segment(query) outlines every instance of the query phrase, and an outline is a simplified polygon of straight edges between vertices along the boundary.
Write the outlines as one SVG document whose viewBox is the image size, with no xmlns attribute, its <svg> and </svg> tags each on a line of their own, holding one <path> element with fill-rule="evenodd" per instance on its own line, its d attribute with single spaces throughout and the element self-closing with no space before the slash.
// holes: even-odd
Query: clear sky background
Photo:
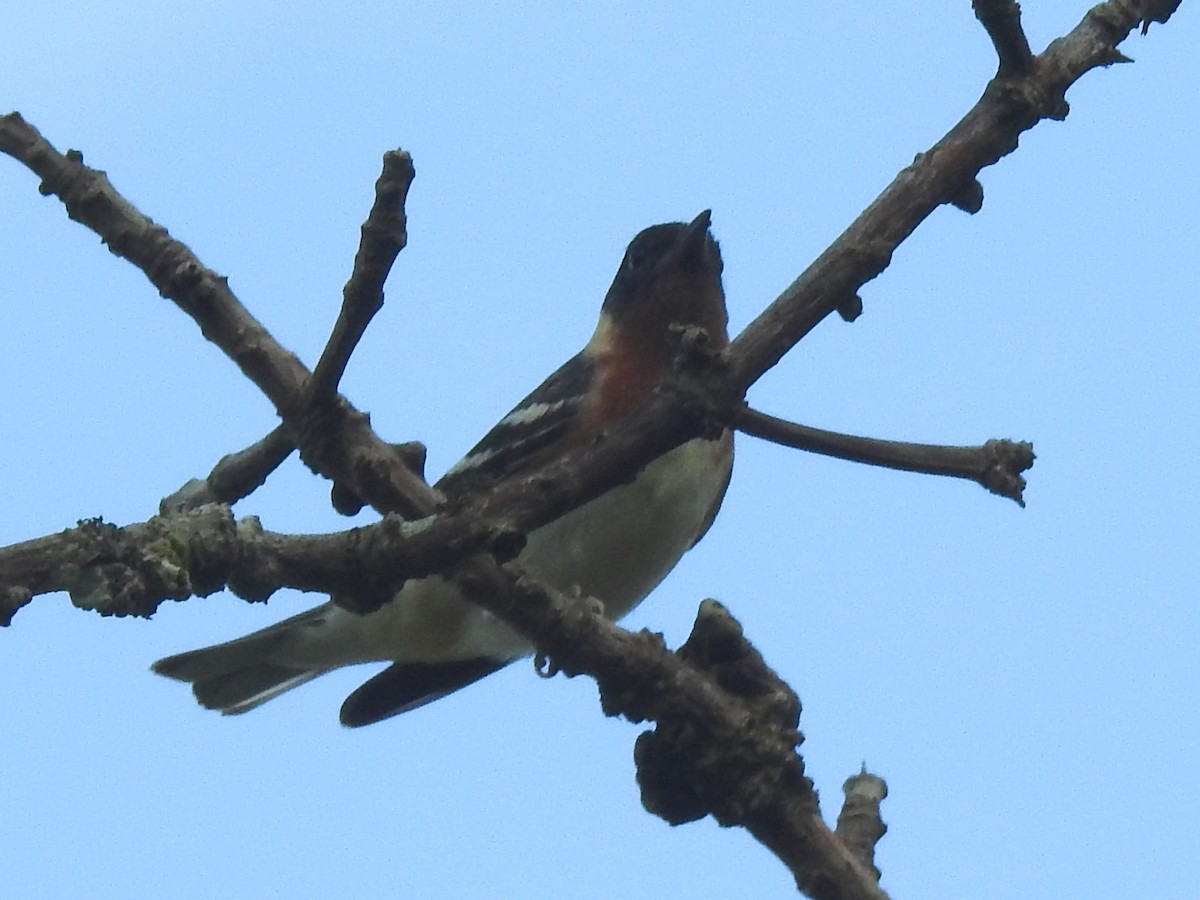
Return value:
<svg viewBox="0 0 1200 900">
<path fill-rule="evenodd" d="M 1200 102 L 1200 21 L 1191 2 L 1171 22 L 1123 46 L 1138 63 L 1093 73 L 1071 91 L 1072 116 L 1023 136 L 1019 152 L 983 173 L 984 211 L 938 210 L 864 291 L 865 315 L 851 326 L 831 318 L 751 392 L 759 408 L 823 427 L 898 439 L 971 444 L 994 436 L 1033 440 L 1038 454 L 1024 510 L 969 483 L 870 469 L 743 439 L 725 510 L 707 539 L 627 622 L 683 641 L 702 597 L 719 597 L 804 700 L 805 760 L 833 817 L 844 780 L 865 762 L 891 785 L 878 861 L 896 898 L 1195 897 L 1200 715 L 1196 255 Z M 408 148 L 419 172 L 408 203 L 410 240 L 388 283 L 388 303 L 355 357 L 344 388 L 388 440 L 424 439 L 434 477 L 585 340 L 627 242 L 641 227 L 713 209 L 734 329 L 746 324 L 908 163 L 969 109 L 995 68 L 993 50 L 966 3 L 481 4 L 135 3 L 76 3 L 4 5 L 0 107 L 19 110 L 62 150 L 78 147 L 126 196 L 196 251 L 283 342 L 312 364 L 332 324 L 385 149 Z M 35 600 L 0 637 L 0 707 L 5 762 L 0 817 L 6 895 L 21 898 L 790 897 L 785 868 L 745 834 L 704 822 L 672 829 L 641 810 L 630 757 L 638 728 L 601 717 L 590 680 L 539 680 L 524 663 L 424 710 L 357 732 L 338 726 L 337 705 L 371 670 L 338 672 L 240 719 L 201 711 L 184 687 L 148 673 L 155 658 L 258 628 L 320 600 L 289 593 L 255 607 L 224 594 L 164 608 L 152 621 L 99 619 L 54 596 Z M 34 176 L 0 158 L 0 544 L 54 532 L 92 515 L 123 524 L 151 516 L 160 498 L 276 424 L 271 408 L 184 316 L 38 190 Z M 238 511 L 284 532 L 340 529 L 324 485 L 293 460 Z M 1027 0 L 1024 19 L 1036 49 L 1078 22 L 1086 2 Z"/>
</svg>

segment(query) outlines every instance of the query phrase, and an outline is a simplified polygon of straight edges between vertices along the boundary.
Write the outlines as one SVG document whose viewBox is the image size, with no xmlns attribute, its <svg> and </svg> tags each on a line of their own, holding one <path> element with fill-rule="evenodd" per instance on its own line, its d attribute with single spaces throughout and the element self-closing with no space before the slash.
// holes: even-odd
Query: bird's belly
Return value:
<svg viewBox="0 0 1200 900">
<path fill-rule="evenodd" d="M 607 617 L 618 619 L 638 604 L 669 572 L 704 530 L 726 487 L 731 461 L 727 448 L 732 436 L 727 434 L 717 441 L 694 439 L 652 462 L 632 483 L 615 488 L 530 534 L 518 561 L 525 570 L 563 592 L 577 592 L 602 601 Z M 473 657 L 516 658 L 532 651 L 527 640 L 492 614 L 466 601 L 452 584 L 437 576 L 408 582 L 393 601 L 369 615 L 337 623 L 356 630 L 375 658 L 431 661 Z"/>
<path fill-rule="evenodd" d="M 519 562 L 530 572 L 562 591 L 576 591 L 603 601 L 607 615 L 615 620 L 630 611 L 667 575 L 702 532 L 727 483 L 729 461 L 722 441 L 697 440 L 684 444 L 650 464 L 633 483 L 616 488 L 531 534 Z"/>
</svg>

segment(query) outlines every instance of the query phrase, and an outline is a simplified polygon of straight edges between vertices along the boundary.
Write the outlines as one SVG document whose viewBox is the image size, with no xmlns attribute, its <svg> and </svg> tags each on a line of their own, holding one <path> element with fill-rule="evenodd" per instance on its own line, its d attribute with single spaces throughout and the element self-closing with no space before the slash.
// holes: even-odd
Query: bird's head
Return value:
<svg viewBox="0 0 1200 900">
<path fill-rule="evenodd" d="M 704 329 L 716 347 L 727 343 L 727 315 L 721 277 L 723 265 L 718 244 L 710 233 L 711 210 L 705 210 L 689 223 L 667 223 L 646 228 L 632 240 L 604 301 L 599 324 L 590 349 L 601 351 L 616 340 L 652 345 L 657 352 L 673 353 L 677 340 L 675 331 L 678 326 L 698 326 Z"/>
</svg>

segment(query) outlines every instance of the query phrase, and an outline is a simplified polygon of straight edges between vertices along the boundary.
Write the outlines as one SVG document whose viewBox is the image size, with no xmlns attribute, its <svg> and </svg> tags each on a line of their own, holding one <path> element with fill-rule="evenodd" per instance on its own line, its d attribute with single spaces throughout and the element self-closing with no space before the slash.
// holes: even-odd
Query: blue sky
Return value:
<svg viewBox="0 0 1200 900">
<path fill-rule="evenodd" d="M 726 508 L 707 539 L 627 622 L 684 640 L 700 598 L 720 598 L 804 700 L 805 761 L 834 816 L 843 780 L 865 762 L 891 785 L 878 861 L 895 897 L 1194 896 L 1195 761 L 1200 753 L 1197 389 L 1195 274 L 1200 24 L 1188 3 L 1173 22 L 1123 46 L 1138 64 L 1092 73 L 1069 94 L 1072 116 L 1023 136 L 1020 151 L 982 174 L 987 200 L 979 216 L 939 209 L 863 292 L 866 313 L 852 326 L 830 319 L 752 390 L 756 406 L 818 426 L 901 439 L 970 444 L 996 435 L 1034 441 L 1038 455 L 1024 511 L 971 485 L 826 461 L 744 438 Z M 250 3 L 17 5 L 0 13 L 7 46 L 0 95 L 62 149 L 77 147 L 143 210 L 191 246 L 281 340 L 312 364 L 333 320 L 384 149 L 410 149 L 419 172 L 409 200 L 410 240 L 388 284 L 388 303 L 356 355 L 343 387 L 388 440 L 424 439 L 434 476 L 585 339 L 626 243 L 641 227 L 713 209 L 735 330 L 775 296 L 915 154 L 931 145 L 975 100 L 995 67 L 991 47 L 965 1 L 954 4 L 749 5 L 363 4 Z M 6 882 L 21 897 L 229 897 L 792 896 L 786 870 L 746 835 L 705 822 L 672 829 L 641 811 L 630 760 L 637 728 L 602 717 L 587 679 L 541 681 L 523 664 L 415 714 L 352 733 L 336 724 L 338 703 L 369 671 L 335 673 L 243 718 L 225 719 L 197 708 L 184 688 L 147 672 L 156 657 L 240 634 L 316 602 L 283 593 L 255 607 L 225 595 L 163 608 L 152 622 L 105 620 L 43 597 L 0 635 L 0 696 L 7 760 L 0 820 Z M 0 544 L 53 532 L 91 515 L 124 524 L 151 516 L 160 498 L 275 424 L 268 404 L 143 277 L 42 197 L 27 170 L 0 159 Z M 293 461 L 240 509 L 279 531 L 341 529 L 321 482 Z M 1028 1 L 1024 17 L 1035 49 L 1079 20 L 1086 4 Z"/>
</svg>

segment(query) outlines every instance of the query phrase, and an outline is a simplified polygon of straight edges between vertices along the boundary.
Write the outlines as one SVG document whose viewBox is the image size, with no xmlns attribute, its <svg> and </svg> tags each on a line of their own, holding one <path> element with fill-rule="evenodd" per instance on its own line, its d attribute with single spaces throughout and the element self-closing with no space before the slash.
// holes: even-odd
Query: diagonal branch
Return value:
<svg viewBox="0 0 1200 900">
<path fill-rule="evenodd" d="M 16 112 L 0 117 L 0 149 L 26 165 L 41 178 L 40 193 L 59 197 L 69 216 L 95 232 L 115 255 L 128 260 L 141 270 L 162 295 L 171 300 L 196 321 L 205 337 L 218 346 L 282 412 L 293 406 L 309 374 L 297 358 L 278 343 L 235 297 L 226 279 L 206 268 L 185 245 L 171 238 L 167 231 L 143 214 L 113 188 L 105 173 L 85 166 L 81 152 L 72 150 L 62 155 Z"/>
<path fill-rule="evenodd" d="M 538 647 L 553 660 L 554 671 L 595 676 L 606 715 L 621 715 L 634 722 L 654 721 L 656 728 L 639 736 L 634 750 L 645 808 L 674 825 L 712 815 L 722 826 L 743 826 L 787 865 L 801 891 L 818 900 L 886 900 L 872 865 L 860 849 L 840 840 L 821 819 L 816 793 L 797 752 L 800 703 L 794 692 L 768 667 L 725 608 L 714 600 L 703 601 L 689 640 L 674 654 L 665 648 L 661 636 L 647 631 L 630 633 L 604 618 L 595 606 L 522 578 L 518 581 L 506 617 L 523 631 L 537 627 L 543 634 Z M 485 587 L 466 582 L 469 594 L 476 602 L 495 602 Z M 547 620 L 555 623 L 551 630 L 540 627 Z"/>
<path fill-rule="evenodd" d="M 796 343 L 830 313 L 851 302 L 860 288 L 886 269 L 896 248 L 924 219 L 943 203 L 957 203 L 976 208 L 982 203 L 967 203 L 977 174 L 1015 149 L 1020 134 L 1047 118 L 1063 119 L 1068 113 L 1064 92 L 1087 72 L 1125 58 L 1115 49 L 1143 20 L 1145 4 L 1110 0 L 1091 9 L 1069 34 L 1053 42 L 1021 76 L 993 78 L 974 107 L 927 152 L 919 154 L 822 254 L 760 315 L 734 341 L 730 353 L 733 383 L 744 391 L 785 355 Z M 1155 4 L 1155 21 L 1165 21 L 1178 3 Z"/>
</svg>

